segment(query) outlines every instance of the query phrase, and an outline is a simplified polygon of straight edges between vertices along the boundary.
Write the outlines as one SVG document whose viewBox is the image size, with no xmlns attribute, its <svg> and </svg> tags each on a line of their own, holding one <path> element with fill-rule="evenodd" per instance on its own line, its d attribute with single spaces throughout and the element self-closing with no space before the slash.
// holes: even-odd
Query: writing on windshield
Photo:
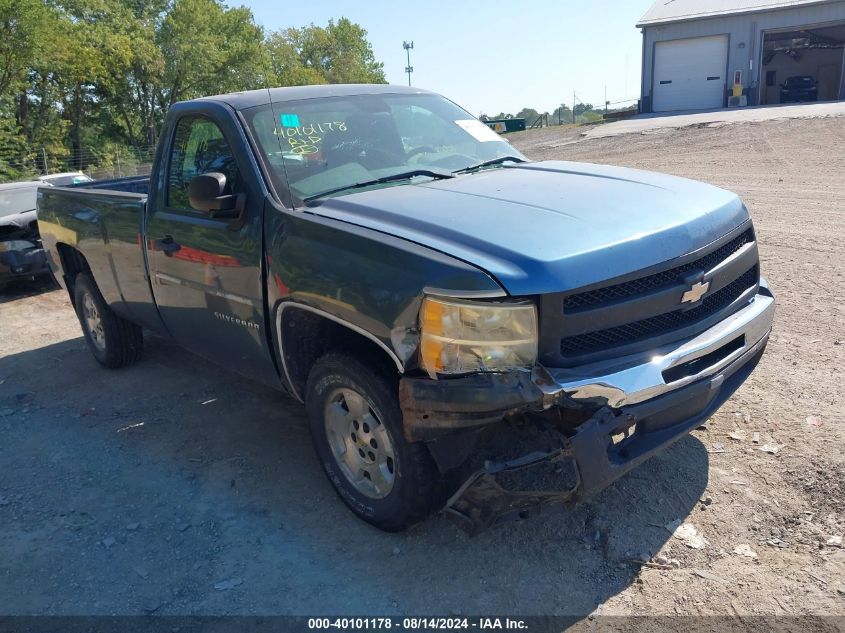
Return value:
<svg viewBox="0 0 845 633">
<path fill-rule="evenodd" d="M 319 154 L 321 144 L 326 133 L 337 131 L 342 132 L 349 131 L 345 121 L 329 121 L 319 122 L 302 125 L 298 115 L 284 114 L 280 116 L 282 127 L 276 127 L 274 131 L 275 135 L 283 138 L 291 153 L 297 155 Z"/>
<path fill-rule="evenodd" d="M 353 95 L 285 101 L 257 107 L 245 112 L 247 121 L 262 150 L 261 155 L 277 187 L 291 193 L 293 199 L 302 200 L 331 191 L 342 195 L 362 182 L 395 183 L 395 174 L 427 172 L 437 174 L 459 173 L 469 167 L 502 157 L 519 153 L 492 130 L 450 101 L 433 94 L 384 93 Z"/>
</svg>

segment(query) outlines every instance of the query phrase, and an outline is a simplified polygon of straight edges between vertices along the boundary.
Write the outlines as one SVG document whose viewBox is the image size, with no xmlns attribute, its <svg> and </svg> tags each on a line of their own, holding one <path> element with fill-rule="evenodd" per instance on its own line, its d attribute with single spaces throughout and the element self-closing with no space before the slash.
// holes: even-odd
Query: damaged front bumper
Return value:
<svg viewBox="0 0 845 633">
<path fill-rule="evenodd" d="M 11 281 L 21 279 L 32 279 L 39 275 L 45 275 L 50 273 L 45 251 L 44 251 L 35 225 L 36 221 L 36 211 L 30 211 L 11 215 L 0 218 L 0 285 L 4 285 Z"/>
<path fill-rule="evenodd" d="M 45 251 L 35 244 L 34 247 L 28 247 L 17 250 L 0 251 L 0 285 L 19 279 L 32 279 L 39 275 L 50 274 Z"/>
<path fill-rule="evenodd" d="M 490 462 L 470 476 L 446 507 L 473 532 L 510 515 L 523 516 L 549 503 L 578 501 L 599 491 L 706 420 L 730 397 L 756 366 L 766 346 L 774 319 L 774 298 L 762 279 L 760 291 L 746 307 L 690 340 L 657 351 L 647 360 L 628 358 L 575 369 L 550 369 L 538 366 L 532 371 L 503 374 L 478 374 L 450 380 L 403 378 L 399 386 L 407 439 L 434 444 L 445 441 L 444 435 L 467 432 L 521 413 L 537 413 L 557 408 L 587 411 L 592 414 L 570 433 L 561 433 L 559 447 L 500 462 Z M 514 488 L 512 474 L 534 468 L 563 474 L 570 467 L 575 471 L 568 484 L 557 489 L 525 491 Z"/>
</svg>

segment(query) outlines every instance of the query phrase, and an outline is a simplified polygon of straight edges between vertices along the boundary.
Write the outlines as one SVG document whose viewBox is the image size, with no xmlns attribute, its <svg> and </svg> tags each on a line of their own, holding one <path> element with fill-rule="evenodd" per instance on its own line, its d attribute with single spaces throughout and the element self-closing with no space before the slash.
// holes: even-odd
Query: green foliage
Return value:
<svg viewBox="0 0 845 633">
<path fill-rule="evenodd" d="M 249 9 L 242 7 L 230 9 L 214 0 L 176 0 L 163 21 L 156 38 L 164 63 L 159 89 L 161 100 L 170 105 L 178 101 L 209 95 L 260 87 L 262 75 L 261 68 L 263 37 L 262 29 L 255 24 Z"/>
<path fill-rule="evenodd" d="M 574 107 L 574 112 L 576 117 L 582 115 L 587 112 L 593 111 L 594 109 L 593 105 L 588 103 L 577 103 Z"/>
<path fill-rule="evenodd" d="M 516 118 L 521 118 L 525 119 L 527 125 L 530 125 L 534 123 L 540 115 L 538 111 L 532 108 L 524 108 L 515 115 Z"/>
<path fill-rule="evenodd" d="M 310 25 L 300 29 L 290 28 L 271 33 L 267 40 L 270 68 L 270 82 L 275 85 L 300 85 L 334 83 L 386 83 L 382 63 L 376 62 L 371 46 L 366 38 L 366 30 L 346 18 L 342 18 L 336 23 L 330 19 L 326 28 Z"/>
<path fill-rule="evenodd" d="M 571 124 L 573 119 L 571 110 L 567 105 L 562 105 L 555 109 L 550 117 L 550 124 L 554 125 L 561 124 Z"/>
<path fill-rule="evenodd" d="M 44 52 L 45 37 L 48 27 L 49 9 L 39 0 L 0 0 L 0 97 L 8 96 L 21 88 L 26 79 L 26 74 L 31 60 L 40 58 Z"/>
<path fill-rule="evenodd" d="M 524 108 L 515 114 L 501 112 L 494 116 L 490 116 L 483 113 L 479 118 L 483 120 L 512 119 L 510 118 L 522 118 L 526 120 L 526 124 L 530 125 L 532 123 L 540 116 L 539 112 L 532 108 Z"/>
<path fill-rule="evenodd" d="M 175 102 L 201 96 L 263 87 L 327 83 L 385 83 L 382 63 L 376 62 L 364 28 L 343 17 L 322 27 L 312 25 L 278 31 L 266 36 L 247 7 L 231 7 L 219 0 L 0 0 L 0 181 L 26 177 L 45 169 L 43 154 L 49 155 L 53 172 L 58 161 L 63 169 L 119 169 L 116 156 L 144 156 L 156 142 L 166 110 Z"/>
<path fill-rule="evenodd" d="M 590 123 L 598 121 L 603 120 L 603 116 L 601 112 L 594 110 L 587 110 L 581 114 L 580 118 L 583 122 Z"/>
<path fill-rule="evenodd" d="M 548 124 L 553 125 L 564 124 L 562 125 L 573 124 L 590 123 L 602 120 L 602 113 L 595 110 L 592 104 L 579 103 L 575 105 L 575 115 L 573 118 L 573 110 L 566 105 L 563 105 L 555 109 L 552 113 L 548 115 Z M 493 119 L 524 118 L 526 121 L 526 125 L 531 125 L 537 120 L 541 113 L 534 109 L 525 107 L 514 115 L 513 114 L 501 112 L 494 116 L 489 116 L 482 114 L 480 118 L 484 120 Z"/>
<path fill-rule="evenodd" d="M 37 173 L 32 156 L 28 154 L 27 146 L 24 138 L 17 129 L 13 118 L 0 116 L 0 181 L 21 179 L 26 178 Z M 0 101 L 0 113 L 10 110 L 10 106 Z"/>
</svg>

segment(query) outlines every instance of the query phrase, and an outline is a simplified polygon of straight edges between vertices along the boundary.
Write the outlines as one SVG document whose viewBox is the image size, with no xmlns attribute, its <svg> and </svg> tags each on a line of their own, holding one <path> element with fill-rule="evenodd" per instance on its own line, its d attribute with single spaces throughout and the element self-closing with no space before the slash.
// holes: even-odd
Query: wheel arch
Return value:
<svg viewBox="0 0 845 633">
<path fill-rule="evenodd" d="M 75 306 L 75 295 L 74 288 L 77 275 L 81 273 L 92 273 L 89 263 L 83 254 L 75 247 L 62 242 L 57 242 L 56 248 L 60 261 L 62 269 L 62 275 L 66 289 L 70 297 L 71 303 Z"/>
<path fill-rule="evenodd" d="M 276 311 L 275 324 L 278 351 L 283 377 L 293 396 L 300 401 L 304 401 L 305 385 L 310 371 L 317 359 L 330 351 L 345 351 L 355 353 L 376 370 L 388 375 L 398 376 L 404 373 L 404 365 L 395 352 L 384 342 L 365 330 L 334 315 L 311 306 L 291 301 L 280 303 Z"/>
</svg>

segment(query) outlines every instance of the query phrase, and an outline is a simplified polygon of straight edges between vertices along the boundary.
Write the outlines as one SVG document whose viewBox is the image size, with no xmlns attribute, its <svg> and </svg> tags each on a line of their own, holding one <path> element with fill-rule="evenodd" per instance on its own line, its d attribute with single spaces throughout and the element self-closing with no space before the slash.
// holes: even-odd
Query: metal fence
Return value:
<svg viewBox="0 0 845 633">
<path fill-rule="evenodd" d="M 46 147 L 29 148 L 20 152 L 4 151 L 0 148 L 0 174 L 15 172 L 25 178 L 67 172 L 82 172 L 95 179 L 107 179 L 149 174 L 156 146 L 127 147 L 85 148 L 75 151 L 52 152 Z"/>
</svg>

